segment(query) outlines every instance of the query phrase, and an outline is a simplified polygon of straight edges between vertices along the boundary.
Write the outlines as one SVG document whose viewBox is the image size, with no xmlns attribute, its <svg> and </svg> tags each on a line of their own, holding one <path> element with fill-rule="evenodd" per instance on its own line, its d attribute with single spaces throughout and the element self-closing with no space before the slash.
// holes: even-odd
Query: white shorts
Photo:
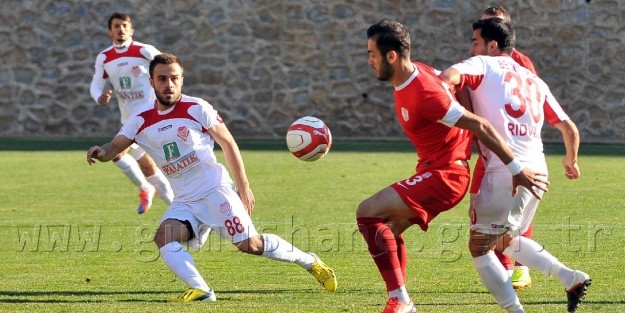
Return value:
<svg viewBox="0 0 625 313">
<path fill-rule="evenodd" d="M 539 201 L 529 190 L 523 187 L 519 187 L 516 197 L 512 197 L 512 177 L 511 172 L 507 171 L 486 172 L 482 181 L 479 192 L 471 197 L 471 202 L 469 212 L 471 220 L 471 229 L 486 234 L 498 235 L 511 231 L 518 235 L 526 232 L 532 221 L 538 207 Z M 542 191 L 538 190 L 538 193 L 542 195 Z"/>
<path fill-rule="evenodd" d="M 222 186 L 213 189 L 207 197 L 194 202 L 183 202 L 173 201 L 162 217 L 160 223 L 168 219 L 172 219 L 189 222 L 193 230 L 194 238 L 185 243 L 191 248 L 198 249 L 206 242 L 211 229 L 216 231 L 223 238 L 227 238 L 233 243 L 237 243 L 257 235 L 258 233 L 254 226 L 248 213 L 234 188 L 230 186 Z"/>
<path fill-rule="evenodd" d="M 142 148 L 135 143 L 132 143 L 130 147 L 128 153 L 129 154 L 137 161 L 143 157 L 146 153 Z"/>
</svg>

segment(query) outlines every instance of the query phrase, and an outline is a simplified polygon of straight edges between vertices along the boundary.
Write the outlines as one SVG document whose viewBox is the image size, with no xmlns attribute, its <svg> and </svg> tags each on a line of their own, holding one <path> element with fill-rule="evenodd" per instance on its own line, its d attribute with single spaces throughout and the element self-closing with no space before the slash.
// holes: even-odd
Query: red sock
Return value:
<svg viewBox="0 0 625 313">
<path fill-rule="evenodd" d="M 407 252 L 404 242 L 404 238 L 403 234 L 400 234 L 400 236 L 395 238 L 397 246 L 397 254 L 404 282 L 406 282 L 406 278 L 407 276 L 406 272 L 407 264 L 408 259 Z"/>
<path fill-rule="evenodd" d="M 512 261 L 509 257 L 503 254 L 502 252 L 495 250 L 495 254 L 506 270 L 514 270 L 514 265 L 513 267 Z"/>
<path fill-rule="evenodd" d="M 521 235 L 524 237 L 531 239 L 533 234 L 533 224 L 530 224 L 527 231 Z M 523 266 L 522 264 L 516 261 L 515 262 L 515 266 Z"/>
<path fill-rule="evenodd" d="M 387 291 L 391 291 L 397 289 L 405 284 L 402 271 L 398 257 L 397 248 L 397 243 L 394 235 L 387 225 L 384 224 L 384 220 L 380 218 L 357 218 L 358 227 L 366 242 L 370 253 L 382 277 L 386 284 Z"/>
</svg>

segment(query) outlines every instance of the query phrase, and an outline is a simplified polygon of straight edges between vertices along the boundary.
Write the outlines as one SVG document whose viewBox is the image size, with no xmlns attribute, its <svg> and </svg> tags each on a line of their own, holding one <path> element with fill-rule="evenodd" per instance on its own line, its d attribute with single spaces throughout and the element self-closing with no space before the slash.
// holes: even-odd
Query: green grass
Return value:
<svg viewBox="0 0 625 313">
<path fill-rule="evenodd" d="M 416 162 L 416 156 L 405 142 L 359 142 L 337 141 L 329 155 L 317 162 L 308 163 L 297 160 L 284 150 L 280 141 L 264 143 L 257 140 L 242 140 L 243 155 L 257 202 L 253 218 L 258 230 L 277 234 L 305 250 L 315 251 L 336 270 L 340 289 L 334 294 L 324 292 L 308 273 L 296 266 L 242 254 L 215 236 L 199 251 L 193 252 L 197 267 L 217 293 L 217 303 L 168 304 L 163 300 L 186 289 L 164 266 L 151 239 L 165 206 L 159 200 L 146 216 L 136 215 L 136 190 L 112 164 L 86 165 L 85 151 L 94 139 L 64 141 L 60 139 L 30 140 L 17 138 L 0 140 L 0 241 L 0 312 L 29 312 L 380 312 L 386 298 L 384 286 L 355 226 L 354 211 L 361 200 L 392 182 L 410 175 Z M 579 161 L 583 177 L 577 181 L 566 181 L 560 165 L 562 146 L 550 145 L 547 149 L 552 183 L 535 219 L 534 238 L 567 265 L 585 270 L 594 277 L 590 292 L 579 312 L 625 312 L 625 185 L 623 181 L 624 146 L 584 145 Z M 466 248 L 467 235 L 467 199 L 458 206 L 437 218 L 425 234 L 415 227 L 408 230 L 406 240 L 409 251 L 408 287 L 421 312 L 502 312 L 479 281 Z M 565 312 L 564 288 L 556 281 L 532 270 L 534 287 L 518 292 L 528 312 Z"/>
</svg>

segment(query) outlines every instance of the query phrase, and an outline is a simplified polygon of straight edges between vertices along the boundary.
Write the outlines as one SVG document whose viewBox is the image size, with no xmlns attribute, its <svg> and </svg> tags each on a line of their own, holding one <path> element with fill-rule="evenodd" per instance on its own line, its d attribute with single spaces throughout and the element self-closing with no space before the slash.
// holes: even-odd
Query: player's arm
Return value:
<svg viewBox="0 0 625 313">
<path fill-rule="evenodd" d="M 208 132 L 223 150 L 225 159 L 231 171 L 237 186 L 237 190 L 239 195 L 249 214 L 251 215 L 255 204 L 255 199 L 251 190 L 240 151 L 236 142 L 229 130 L 223 123 L 218 123 L 209 128 Z"/>
<path fill-rule="evenodd" d="M 106 84 L 106 80 L 104 77 L 104 69 L 103 65 L 104 59 L 104 55 L 99 54 L 95 62 L 95 70 L 90 86 L 90 92 L 91 96 L 98 104 L 103 105 L 108 104 L 111 98 L 112 94 L 112 90 L 103 91 Z"/>
<path fill-rule="evenodd" d="M 527 167 L 523 167 L 520 162 L 515 157 L 513 152 L 496 130 L 487 120 L 465 110 L 463 114 L 456 123 L 455 126 L 471 131 L 477 139 L 499 157 L 504 164 L 506 164 L 513 175 L 513 189 L 512 193 L 513 197 L 517 193 L 519 185 L 526 187 L 537 199 L 543 199 L 534 188 L 547 192 L 549 190 L 545 187 L 550 183 L 546 179 L 546 174 L 535 172 Z"/>
<path fill-rule="evenodd" d="M 575 124 L 569 119 L 556 123 L 554 126 L 556 128 L 562 133 L 564 144 L 565 144 L 566 154 L 562 162 L 565 170 L 565 174 L 568 179 L 576 179 L 580 177 L 580 171 L 577 163 L 577 159 L 580 142 L 580 138 L 578 130 Z"/>
<path fill-rule="evenodd" d="M 109 161 L 115 157 L 120 153 L 128 148 L 132 143 L 133 141 L 122 135 L 117 135 L 112 141 L 101 146 L 94 146 L 89 149 L 87 153 L 87 161 L 89 165 L 94 164 L 96 159 L 101 162 L 105 162 Z"/>
</svg>

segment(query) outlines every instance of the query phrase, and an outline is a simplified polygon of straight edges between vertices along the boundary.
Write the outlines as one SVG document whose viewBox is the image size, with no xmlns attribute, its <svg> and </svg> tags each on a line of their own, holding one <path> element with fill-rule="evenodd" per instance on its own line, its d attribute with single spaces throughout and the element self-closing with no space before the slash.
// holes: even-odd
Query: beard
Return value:
<svg viewBox="0 0 625 313">
<path fill-rule="evenodd" d="M 180 99 L 180 95 L 173 94 L 172 97 L 168 97 L 162 93 L 156 93 L 156 97 L 159 103 L 163 105 L 163 106 L 170 107 L 177 103 Z"/>
<path fill-rule="evenodd" d="M 394 70 L 389 62 L 385 59 L 383 59 L 381 65 L 380 69 L 377 74 L 377 79 L 380 81 L 389 81 L 393 75 L 394 74 Z"/>
</svg>

